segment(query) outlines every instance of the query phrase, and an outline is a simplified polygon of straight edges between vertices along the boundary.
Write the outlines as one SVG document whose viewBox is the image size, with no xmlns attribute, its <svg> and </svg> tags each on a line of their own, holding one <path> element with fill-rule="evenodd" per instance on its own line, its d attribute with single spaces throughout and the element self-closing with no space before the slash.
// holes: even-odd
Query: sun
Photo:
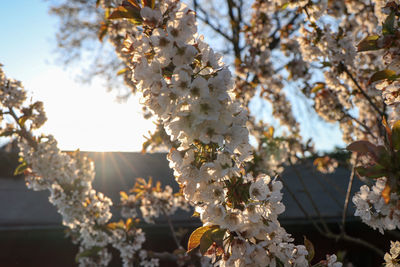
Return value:
<svg viewBox="0 0 400 267">
<path fill-rule="evenodd" d="M 116 103 L 114 94 L 107 92 L 100 82 L 95 82 L 90 85 L 83 85 L 74 81 L 68 73 L 57 67 L 51 67 L 45 72 L 31 80 L 24 82 L 26 90 L 30 92 L 34 100 L 43 101 L 48 120 L 38 132 L 55 136 L 59 143 L 59 147 L 63 150 L 100 151 L 140 151 L 145 140 L 144 135 L 148 135 L 148 131 L 154 130 L 155 126 L 152 121 L 144 119 L 140 113 L 141 107 L 136 97 L 130 97 L 126 103 Z"/>
</svg>

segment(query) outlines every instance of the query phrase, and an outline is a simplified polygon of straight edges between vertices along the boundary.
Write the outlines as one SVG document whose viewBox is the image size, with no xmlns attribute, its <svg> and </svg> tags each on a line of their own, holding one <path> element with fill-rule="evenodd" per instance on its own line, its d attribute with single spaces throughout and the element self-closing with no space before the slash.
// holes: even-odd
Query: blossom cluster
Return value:
<svg viewBox="0 0 400 267">
<path fill-rule="evenodd" d="M 145 251 L 141 250 L 142 245 L 145 240 L 144 233 L 132 223 L 132 219 L 128 219 L 126 224 L 108 224 L 111 217 L 110 207 L 112 204 L 111 200 L 100 192 L 96 192 L 92 187 L 92 182 L 95 176 L 94 165 L 91 160 L 77 151 L 73 153 L 61 152 L 57 146 L 57 142 L 52 135 L 36 137 L 30 132 L 44 123 L 46 117 L 41 102 L 36 102 L 30 105 L 25 106 L 26 94 L 20 82 L 6 78 L 4 72 L 0 69 L 1 114 L 11 116 L 15 123 L 9 125 L 7 129 L 12 131 L 7 135 L 16 135 L 19 139 L 21 165 L 17 169 L 18 173 L 24 173 L 27 187 L 36 191 L 45 190 L 50 192 L 49 201 L 55 206 L 62 217 L 63 225 L 67 227 L 74 243 L 79 245 L 79 253 L 77 257 L 80 266 L 107 266 L 111 259 L 111 255 L 106 246 L 111 245 L 120 251 L 124 266 L 132 266 L 135 254 L 140 255 L 140 266 L 158 266 L 158 260 L 147 257 Z"/>
<path fill-rule="evenodd" d="M 383 26 L 377 38 L 377 42 L 371 50 L 382 48 L 384 52 L 381 69 L 386 68 L 377 72 L 371 76 L 369 83 L 372 83 L 376 89 L 382 91 L 382 98 L 389 112 L 388 121 L 385 127 L 397 131 L 394 127 L 396 121 L 400 120 L 399 113 L 400 103 L 398 97 L 400 89 L 396 74 L 400 72 L 399 63 L 399 53 L 397 37 L 394 36 L 394 31 L 398 31 L 398 16 L 397 11 L 400 5 L 399 1 L 379 1 L 375 8 L 380 8 L 378 15 L 378 20 L 383 22 Z M 370 188 L 366 185 L 361 187 L 359 192 L 353 198 L 353 202 L 356 206 L 356 216 L 360 216 L 362 221 L 375 229 L 377 228 L 383 234 L 384 230 L 392 230 L 400 227 L 399 222 L 399 216 L 400 212 L 399 205 L 399 196 L 397 192 L 391 188 L 393 184 L 396 184 L 399 178 L 397 173 L 387 173 L 381 178 Z M 386 140 L 390 140 L 386 145 L 391 152 L 387 155 L 393 159 L 391 169 L 396 170 L 397 166 L 395 153 L 400 149 L 396 145 L 396 140 L 392 138 L 390 130 L 386 138 L 382 138 L 379 142 L 384 144 Z M 387 44 L 381 47 L 380 38 L 383 38 Z M 380 75 L 385 74 L 380 78 L 375 78 Z"/>
<path fill-rule="evenodd" d="M 276 216 L 285 210 L 281 200 L 282 183 L 263 174 L 254 177 L 243 169 L 244 163 L 252 158 L 251 147 L 248 142 L 248 131 L 245 125 L 248 118 L 245 110 L 235 100 L 232 91 L 233 81 L 230 72 L 223 64 L 220 57 L 198 36 L 194 13 L 183 4 L 177 1 L 163 1 L 153 9 L 149 7 L 142 7 L 140 11 L 143 26 L 126 37 L 124 50 L 131 58 L 132 79 L 141 94 L 142 102 L 161 120 L 171 140 L 179 142 L 177 149 L 172 149 L 168 156 L 170 165 L 187 201 L 196 207 L 196 210 L 204 224 L 226 230 L 224 241 L 222 245 L 223 255 L 219 254 L 220 249 L 209 248 L 209 255 L 222 266 L 243 265 L 263 266 L 280 262 L 287 266 L 304 266 L 309 265 L 305 257 L 308 253 L 304 246 L 295 246 L 292 239 L 279 224 Z"/>
<path fill-rule="evenodd" d="M 394 122 L 400 119 L 400 83 L 397 79 L 397 76 L 400 71 L 400 52 L 398 48 L 399 42 L 398 38 L 394 37 L 392 33 L 384 33 L 382 29 L 383 38 L 389 39 L 391 43 L 388 47 L 384 49 L 383 62 L 385 70 L 391 73 L 383 79 L 378 81 L 375 85 L 375 88 L 381 92 L 386 105 L 388 106 L 389 112 L 389 116 L 388 121 L 391 126 Z M 381 19 L 385 19 L 385 22 L 391 16 L 395 16 L 395 14 L 400 5 L 399 1 L 381 1 L 382 13 Z M 400 30 L 398 22 L 398 16 L 392 19 L 396 20 L 395 21 L 392 26 L 394 31 Z M 396 76 L 392 79 L 391 77 L 388 77 L 392 75 Z"/>
<path fill-rule="evenodd" d="M 385 263 L 384 263 L 386 267 L 396 267 L 400 265 L 400 259 L 398 258 L 400 254 L 400 242 L 398 241 L 395 242 L 391 241 L 391 247 L 389 253 L 386 253 L 384 257 Z"/>
<path fill-rule="evenodd" d="M 370 226 L 374 229 L 378 229 L 383 234 L 385 230 L 393 230 L 400 227 L 400 210 L 398 209 L 399 203 L 399 196 L 395 193 L 391 193 L 390 202 L 386 204 L 381 192 L 384 190 L 386 183 L 386 178 L 380 178 L 370 189 L 367 185 L 363 185 L 360 189 L 360 191 L 355 194 L 353 198 L 353 202 L 356 206 L 356 210 L 355 215 L 360 217 L 364 223 Z"/>
<path fill-rule="evenodd" d="M 154 223 L 154 219 L 160 217 L 161 215 L 170 216 L 176 212 L 178 208 L 189 211 L 189 206 L 187 202 L 180 193 L 173 194 L 173 190 L 170 186 L 166 186 L 164 190 L 162 190 L 160 182 L 156 182 L 156 186 L 152 187 L 152 179 L 150 178 L 148 184 L 143 178 L 138 178 L 134 187 L 130 190 L 133 194 L 126 194 L 125 192 L 121 192 L 121 204 L 122 208 L 121 213 L 124 218 L 133 218 L 137 217 L 137 209 L 140 209 L 143 219 L 148 223 Z"/>
<path fill-rule="evenodd" d="M 253 11 L 251 21 L 251 25 L 245 30 L 246 36 L 246 41 L 249 46 L 249 53 L 245 56 L 243 64 L 237 67 L 236 71 L 238 76 L 245 80 L 249 73 L 254 74 L 256 78 L 251 81 L 253 84 L 258 82 L 262 87 L 261 96 L 269 102 L 272 106 L 273 112 L 273 116 L 279 120 L 280 124 L 286 126 L 295 134 L 299 134 L 299 126 L 292 112 L 290 100 L 287 99 L 286 94 L 283 89 L 282 76 L 275 74 L 274 67 L 271 60 L 271 51 L 270 47 L 272 40 L 272 36 L 273 26 L 270 18 L 270 14 L 277 6 L 268 1 L 255 1 L 252 7 Z M 303 63 L 301 57 L 296 57 L 286 65 L 289 68 L 293 78 L 301 78 L 304 76 L 306 67 Z M 251 97 L 254 95 L 254 85 L 246 90 Z M 288 47 L 293 43 L 287 40 L 287 53 L 294 51 Z M 295 43 L 293 48 L 297 48 Z"/>
<path fill-rule="evenodd" d="M 2 66 L 0 63 L 0 108 L 5 111 L 0 113 L 0 122 L 4 121 L 3 120 L 3 115 L 6 110 L 15 109 L 22 113 L 24 119 L 20 121 L 21 125 L 25 123 L 29 116 L 30 122 L 29 129 L 36 129 L 40 127 L 44 124 L 47 119 L 43 107 L 43 103 L 39 101 L 32 103 L 28 106 L 20 110 L 17 109 L 26 101 L 27 97 L 26 91 L 24 90 L 21 82 L 16 80 L 7 78 L 4 72 L 1 67 Z M 4 129 L 0 128 L 3 134 L 8 135 L 12 133 L 15 130 L 10 123 Z M 18 114 L 12 114 L 16 116 L 20 114 Z"/>
</svg>

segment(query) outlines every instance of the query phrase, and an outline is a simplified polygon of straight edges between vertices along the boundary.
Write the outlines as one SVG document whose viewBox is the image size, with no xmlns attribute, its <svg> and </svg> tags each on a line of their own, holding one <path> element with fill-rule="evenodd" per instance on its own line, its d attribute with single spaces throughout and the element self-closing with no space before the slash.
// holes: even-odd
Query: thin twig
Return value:
<svg viewBox="0 0 400 267">
<path fill-rule="evenodd" d="M 232 38 L 230 37 L 220 29 L 221 28 L 217 26 L 212 23 L 211 24 L 210 18 L 207 12 L 202 8 L 198 5 L 196 0 L 194 0 L 194 5 L 196 8 L 197 11 L 198 9 L 203 15 L 204 13 L 204 17 L 200 16 L 200 14 L 196 11 L 196 17 L 200 20 L 202 21 L 212 29 L 219 34 L 229 41 L 232 42 L 233 42 Z"/>
<path fill-rule="evenodd" d="M 169 216 L 170 215 L 167 215 L 164 211 L 164 214 L 166 218 L 171 232 L 175 243 L 176 243 L 177 247 L 180 248 L 181 246 L 179 241 L 177 237 L 171 220 Z"/>
<path fill-rule="evenodd" d="M 240 7 L 236 7 L 238 6 L 232 1 L 234 0 L 225 0 L 227 1 L 228 9 L 228 13 L 230 18 L 230 22 L 232 34 L 231 38 L 235 56 L 235 58 L 240 59 L 241 59 L 240 49 L 239 45 L 240 39 L 241 21 L 241 17 L 235 17 L 233 10 L 234 8 L 238 9 L 238 16 L 241 16 L 241 12 L 239 11 Z"/>
<path fill-rule="evenodd" d="M 345 199 L 345 201 L 342 216 L 342 224 L 341 229 L 342 233 L 345 233 L 345 224 L 346 220 L 347 212 L 349 201 L 351 191 L 354 178 L 355 174 L 355 167 L 353 166 L 349 181 L 349 182 Z"/>
<path fill-rule="evenodd" d="M 296 203 L 299 208 L 308 220 L 311 221 L 311 222 L 316 229 L 321 235 L 325 235 L 325 234 L 322 229 L 318 226 L 317 222 L 311 217 L 302 205 L 300 201 L 298 200 L 296 196 L 286 183 L 283 178 L 279 175 L 278 176 L 279 178 L 282 182 L 284 186 L 287 190 L 288 192 Z"/>
<path fill-rule="evenodd" d="M 272 38 L 272 40 L 269 45 L 269 49 L 272 50 L 280 43 L 280 37 L 275 37 L 275 35 L 283 28 L 277 27 L 274 32 L 270 35 L 270 38 Z M 284 27 L 288 27 L 286 26 L 293 24 L 295 20 L 299 17 L 299 13 L 295 13 L 295 14 Z"/>
<path fill-rule="evenodd" d="M 157 258 L 159 259 L 173 262 L 177 262 L 178 258 L 175 254 L 167 252 L 156 252 L 150 251 L 148 254 L 152 257 Z"/>
<path fill-rule="evenodd" d="M 301 184 L 306 195 L 314 209 L 316 213 L 319 218 L 322 225 L 323 225 L 324 229 L 326 232 L 330 232 L 330 230 L 329 228 L 322 217 L 322 216 L 316 204 L 306 186 L 306 185 L 299 172 L 293 163 L 289 160 L 290 165 L 293 169 Z"/>
<path fill-rule="evenodd" d="M 326 237 L 333 239 L 340 240 L 342 240 L 350 242 L 361 245 L 368 248 L 373 251 L 381 257 L 385 256 L 384 255 L 384 253 L 382 250 L 368 242 L 359 238 L 357 238 L 350 236 L 346 234 L 337 235 L 337 234 L 328 233 L 327 235 L 326 233 Z"/>
</svg>

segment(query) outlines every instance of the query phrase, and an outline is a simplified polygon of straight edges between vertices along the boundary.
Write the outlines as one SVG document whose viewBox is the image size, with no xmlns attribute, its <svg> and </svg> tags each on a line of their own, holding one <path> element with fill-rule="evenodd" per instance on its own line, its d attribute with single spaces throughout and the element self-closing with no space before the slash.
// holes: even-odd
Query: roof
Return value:
<svg viewBox="0 0 400 267">
<path fill-rule="evenodd" d="M 321 215 L 329 220 L 338 221 L 341 217 L 348 181 L 350 174 L 348 170 L 339 167 L 334 174 L 324 175 L 314 170 L 311 160 L 291 167 L 287 167 L 282 175 L 283 179 L 290 189 L 283 188 L 284 197 L 283 202 L 287 209 L 280 217 L 281 223 L 286 224 L 308 221 L 291 194 L 300 202 L 308 214 L 313 217 L 317 216 L 314 206 L 318 208 Z M 92 187 L 111 198 L 114 204 L 112 208 L 113 220 L 120 220 L 118 207 L 120 191 L 128 191 L 134 184 L 136 177 L 147 178 L 151 176 L 155 180 L 161 181 L 162 185 L 169 185 L 178 192 L 178 186 L 174 179 L 172 170 L 169 168 L 165 153 L 146 154 L 122 152 L 88 152 L 89 156 L 95 161 L 96 171 L 96 177 Z M 48 202 L 49 193 L 45 191 L 36 192 L 26 188 L 24 179 L 18 178 L 0 177 L 0 229 L 57 227 L 61 226 L 61 216 L 57 213 L 56 208 Z M 177 223 L 198 223 L 197 219 L 191 218 L 191 213 L 180 211 L 171 218 Z M 315 204 L 313 204 L 305 192 L 302 183 L 306 186 Z M 360 187 L 361 182 L 356 179 L 353 188 L 353 192 Z M 348 215 L 354 214 L 353 205 L 350 201 Z"/>
</svg>

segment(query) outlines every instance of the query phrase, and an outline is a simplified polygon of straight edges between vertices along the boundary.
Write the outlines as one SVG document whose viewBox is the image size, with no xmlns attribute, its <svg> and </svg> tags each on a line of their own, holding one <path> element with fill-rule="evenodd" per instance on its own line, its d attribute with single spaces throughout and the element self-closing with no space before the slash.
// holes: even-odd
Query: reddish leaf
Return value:
<svg viewBox="0 0 400 267">
<path fill-rule="evenodd" d="M 367 153 L 376 150 L 376 146 L 368 141 L 362 140 L 358 140 L 360 141 L 356 141 L 348 145 L 346 149 L 353 152 L 363 153 Z"/>
<path fill-rule="evenodd" d="M 304 241 L 304 245 L 305 245 L 307 252 L 308 250 L 308 255 L 306 257 L 308 262 L 310 263 L 314 257 L 315 253 L 315 251 L 313 243 L 310 241 L 304 236 L 303 235 Z"/>
<path fill-rule="evenodd" d="M 379 163 L 382 165 L 386 166 L 387 154 L 387 152 L 384 146 L 377 146 L 373 144 L 368 141 L 363 140 L 359 140 L 354 142 L 347 146 L 347 150 L 354 152 L 367 154 L 367 153 L 372 157 L 374 161 Z"/>
</svg>

